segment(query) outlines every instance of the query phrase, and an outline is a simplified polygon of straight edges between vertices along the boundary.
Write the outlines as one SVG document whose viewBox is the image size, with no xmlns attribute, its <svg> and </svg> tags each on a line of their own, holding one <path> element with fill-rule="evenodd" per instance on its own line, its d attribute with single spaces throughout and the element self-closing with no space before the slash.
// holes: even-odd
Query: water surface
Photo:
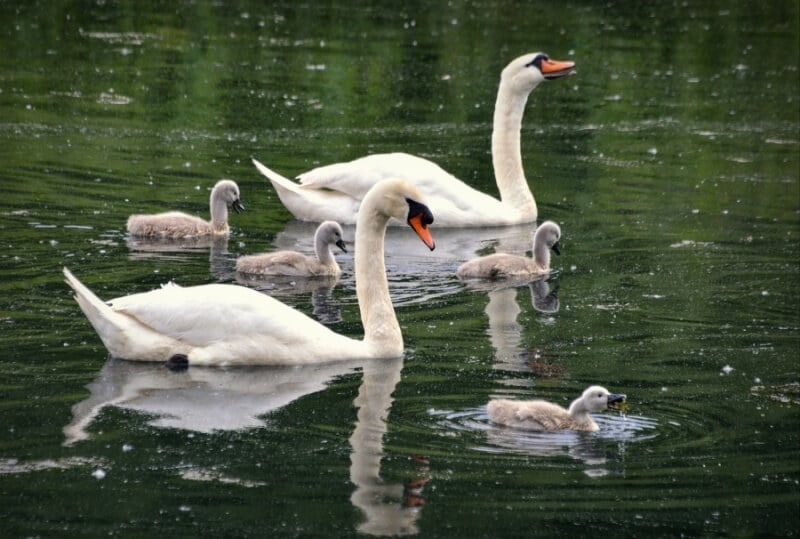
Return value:
<svg viewBox="0 0 800 539">
<path fill-rule="evenodd" d="M 437 537 L 563 536 L 796 535 L 800 530 L 800 310 L 800 133 L 797 2 L 564 3 L 469 1 L 436 6 L 415 1 L 393 9 L 367 2 L 330 7 L 298 3 L 0 2 L 0 154 L 0 238 L 4 247 L 0 272 L 0 407 L 0 514 L 8 536 L 311 536 L 414 535 Z M 291 368 L 191 369 L 183 373 L 109 358 L 61 280 L 66 265 L 104 299 L 148 290 L 170 280 L 186 285 L 223 281 L 257 287 L 348 335 L 361 336 L 350 254 L 338 255 L 344 274 L 334 286 L 275 280 L 242 283 L 234 273 L 236 256 L 280 248 L 310 249 L 313 225 L 295 222 L 250 162 L 252 156 L 286 175 L 375 152 L 402 150 L 428 157 L 472 185 L 495 195 L 489 141 L 498 73 L 514 56 L 538 50 L 578 63 L 578 76 L 541 85 L 530 98 L 521 135 L 525 169 L 542 217 L 563 227 L 562 253 L 549 280 L 503 288 L 461 284 L 453 274 L 461 261 L 494 250 L 523 253 L 530 248 L 531 227 L 433 231 L 438 247 L 432 254 L 405 228 L 388 232 L 389 283 L 408 349 L 402 360 Z M 630 396 L 628 415 L 601 414 L 599 433 L 528 433 L 496 428 L 486 418 L 485 403 L 493 396 L 546 399 L 566 405 L 594 382 Z M 209 189 L 222 176 L 237 180 L 247 212 L 232 216 L 228 241 L 152 244 L 125 237 L 127 215 L 171 208 L 206 216 Z"/>
</svg>

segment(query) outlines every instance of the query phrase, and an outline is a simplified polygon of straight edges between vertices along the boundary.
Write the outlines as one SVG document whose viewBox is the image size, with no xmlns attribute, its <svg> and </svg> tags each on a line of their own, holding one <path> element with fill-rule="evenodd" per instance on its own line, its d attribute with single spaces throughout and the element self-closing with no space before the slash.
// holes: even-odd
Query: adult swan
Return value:
<svg viewBox="0 0 800 539">
<path fill-rule="evenodd" d="M 456 227 L 498 226 L 534 222 L 537 217 L 537 206 L 524 174 L 520 150 L 520 132 L 522 119 L 528 95 L 543 81 L 573 75 L 574 62 L 552 60 L 544 53 L 525 54 L 514 60 L 502 71 L 495 108 L 492 141 L 493 164 L 500 200 L 472 188 L 431 161 L 404 153 L 374 154 L 351 161 L 320 167 L 299 175 L 300 184 L 291 181 L 253 159 L 254 164 L 271 182 L 285 207 L 299 220 L 316 222 L 332 220 L 345 224 L 353 224 L 363 197 L 374 184 L 384 178 L 401 175 L 417 185 L 436 211 L 437 226 Z"/>
<path fill-rule="evenodd" d="M 432 251 L 435 245 L 428 226 L 434 219 L 414 184 L 402 179 L 389 179 L 376 184 L 364 198 L 356 227 L 355 246 L 355 274 L 357 295 L 365 334 L 363 340 L 355 340 L 338 334 L 302 313 L 270 297 L 249 288 L 227 284 L 211 284 L 189 287 L 170 285 L 149 292 L 130 295 L 104 303 L 65 268 L 66 281 L 75 292 L 76 299 L 111 355 L 131 360 L 162 361 L 176 358 L 194 365 L 270 364 L 296 365 L 350 359 L 401 357 L 403 352 L 403 338 L 390 298 L 384 260 L 384 238 L 388 220 L 392 217 L 405 220 Z"/>
</svg>

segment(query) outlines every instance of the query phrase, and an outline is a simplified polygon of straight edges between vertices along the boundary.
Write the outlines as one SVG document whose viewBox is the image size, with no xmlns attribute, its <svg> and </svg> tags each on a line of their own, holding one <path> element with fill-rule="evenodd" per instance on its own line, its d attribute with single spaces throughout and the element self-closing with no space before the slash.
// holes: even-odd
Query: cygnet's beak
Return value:
<svg viewBox="0 0 800 539">
<path fill-rule="evenodd" d="M 335 242 L 335 245 L 340 248 L 342 252 L 347 253 L 346 245 L 345 242 L 341 239 L 339 239 L 339 240 Z"/>
<path fill-rule="evenodd" d="M 558 255 L 560 255 L 560 242 L 557 241 L 551 248 L 551 250 L 555 252 Z"/>
<path fill-rule="evenodd" d="M 233 201 L 232 206 L 236 213 L 239 213 L 245 210 L 244 206 L 239 199 L 237 199 Z"/>
<path fill-rule="evenodd" d="M 614 405 L 620 404 L 626 401 L 626 394 L 609 394 L 607 398 L 607 403 L 609 407 L 616 407 Z"/>
</svg>

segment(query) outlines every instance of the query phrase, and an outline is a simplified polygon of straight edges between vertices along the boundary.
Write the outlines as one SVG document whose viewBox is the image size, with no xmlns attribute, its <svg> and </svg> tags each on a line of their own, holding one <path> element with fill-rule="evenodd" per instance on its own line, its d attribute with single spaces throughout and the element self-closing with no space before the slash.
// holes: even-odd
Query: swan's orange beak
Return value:
<svg viewBox="0 0 800 539">
<path fill-rule="evenodd" d="M 435 242 L 425 221 L 424 213 L 420 213 L 408 218 L 408 223 L 414 230 L 420 238 L 430 250 L 435 250 Z"/>
<path fill-rule="evenodd" d="M 433 223 L 434 218 L 430 210 L 426 205 L 411 199 L 406 199 L 409 206 L 409 210 L 407 222 L 431 251 L 435 249 L 435 243 L 428 226 Z"/>
<path fill-rule="evenodd" d="M 549 59 L 543 59 L 541 63 L 541 71 L 544 78 L 550 80 L 570 76 L 576 73 L 573 68 L 575 67 L 575 63 L 571 61 L 561 61 Z"/>
</svg>

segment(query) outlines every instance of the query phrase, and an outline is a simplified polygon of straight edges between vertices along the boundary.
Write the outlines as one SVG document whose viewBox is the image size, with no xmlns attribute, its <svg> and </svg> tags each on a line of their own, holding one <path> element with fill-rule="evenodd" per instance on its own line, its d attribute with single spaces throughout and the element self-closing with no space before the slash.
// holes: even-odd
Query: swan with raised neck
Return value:
<svg viewBox="0 0 800 539">
<path fill-rule="evenodd" d="M 553 61 L 545 53 L 531 53 L 516 58 L 502 71 L 495 108 L 492 141 L 492 154 L 495 177 L 500 195 L 498 199 L 472 188 L 427 159 L 404 153 L 374 154 L 351 161 L 319 167 L 299 175 L 300 184 L 295 183 L 253 159 L 255 165 L 271 182 L 284 206 L 299 220 L 317 222 L 325 220 L 335 220 L 343 224 L 354 224 L 362 198 L 371 186 L 387 176 L 403 175 L 417 185 L 437 212 L 437 226 L 453 227 L 496 226 L 535 222 L 538 208 L 523 171 L 520 147 L 521 123 L 528 96 L 542 81 L 566 77 L 575 73 L 573 61 Z"/>
<path fill-rule="evenodd" d="M 400 357 L 403 352 L 403 339 L 390 298 L 384 262 L 384 236 L 389 218 L 404 219 L 431 250 L 435 247 L 429 228 L 434 219 L 418 189 L 410 182 L 400 179 L 389 179 L 375 185 L 365 198 L 357 223 L 355 265 L 356 290 L 365 334 L 361 341 L 337 333 L 302 313 L 273 298 L 247 287 L 228 284 L 211 284 L 189 287 L 172 285 L 103 302 L 64 267 L 65 280 L 74 291 L 76 300 L 112 356 L 130 360 L 153 361 L 168 361 L 176 366 L 194 364 L 217 366 L 239 364 L 294 365 L 353 359 Z"/>
</svg>

